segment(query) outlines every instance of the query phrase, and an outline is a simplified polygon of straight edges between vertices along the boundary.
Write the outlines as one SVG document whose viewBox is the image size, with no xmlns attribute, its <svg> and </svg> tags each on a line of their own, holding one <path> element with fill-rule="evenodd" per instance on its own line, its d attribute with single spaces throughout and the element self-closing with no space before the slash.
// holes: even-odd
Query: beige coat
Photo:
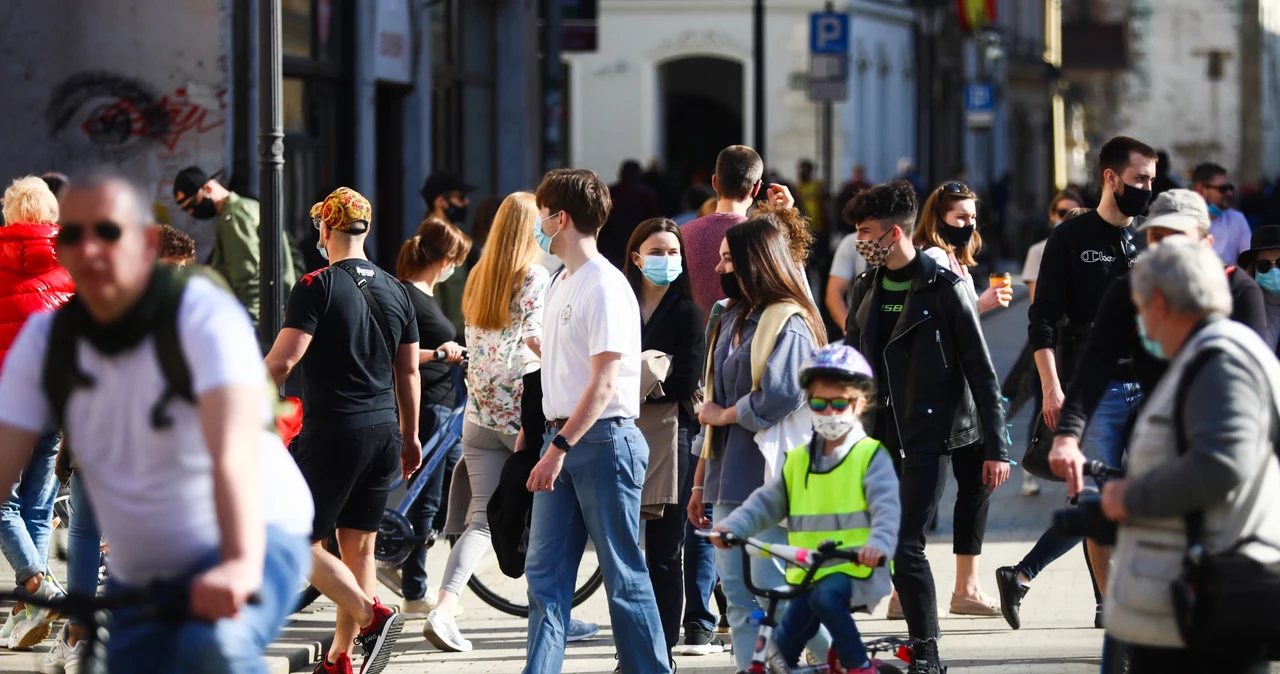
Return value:
<svg viewBox="0 0 1280 674">
<path fill-rule="evenodd" d="M 641 519 L 659 519 L 662 515 L 665 505 L 678 503 L 678 471 L 677 450 L 679 419 L 679 402 L 662 403 L 644 402 L 649 399 L 663 397 L 662 383 L 666 380 L 671 368 L 671 356 L 655 350 L 642 352 L 641 383 L 641 412 L 636 424 L 644 437 L 649 449 L 649 460 L 641 497 Z"/>
</svg>

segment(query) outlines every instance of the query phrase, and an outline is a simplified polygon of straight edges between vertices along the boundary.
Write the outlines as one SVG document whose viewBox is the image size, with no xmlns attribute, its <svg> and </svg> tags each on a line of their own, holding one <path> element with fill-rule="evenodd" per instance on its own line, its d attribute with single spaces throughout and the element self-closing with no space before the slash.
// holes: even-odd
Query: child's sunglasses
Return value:
<svg viewBox="0 0 1280 674">
<path fill-rule="evenodd" d="M 824 398 L 813 397 L 808 400 L 809 407 L 814 412 L 823 412 L 829 407 L 837 412 L 842 412 L 848 409 L 851 405 L 853 401 L 848 398 L 832 398 L 828 399 Z"/>
</svg>

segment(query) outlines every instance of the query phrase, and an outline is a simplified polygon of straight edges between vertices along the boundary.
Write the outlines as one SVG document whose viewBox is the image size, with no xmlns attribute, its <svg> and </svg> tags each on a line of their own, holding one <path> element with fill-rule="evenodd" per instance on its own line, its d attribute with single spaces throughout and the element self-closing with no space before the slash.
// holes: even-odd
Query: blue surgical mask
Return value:
<svg viewBox="0 0 1280 674">
<path fill-rule="evenodd" d="M 1208 204 L 1208 211 L 1211 217 L 1215 219 L 1222 215 L 1223 213 L 1222 209 L 1212 204 Z"/>
<path fill-rule="evenodd" d="M 1157 341 L 1150 338 L 1147 333 L 1141 315 L 1137 315 L 1136 319 L 1139 337 L 1143 348 L 1149 355 L 1158 360 L 1167 360 L 1162 344 Z"/>
<path fill-rule="evenodd" d="M 1280 268 L 1274 268 L 1263 274 L 1256 275 L 1255 279 L 1260 287 L 1269 294 L 1280 295 Z"/>
<path fill-rule="evenodd" d="M 660 255 L 648 255 L 643 258 L 642 270 L 645 277 L 656 286 L 666 286 L 675 281 L 682 272 L 682 257 L 677 255 L 672 256 Z"/>
<path fill-rule="evenodd" d="M 316 248 L 324 260 L 329 261 L 329 255 L 326 249 L 319 240 L 317 241 Z"/>
<path fill-rule="evenodd" d="M 551 254 L 551 245 L 556 235 L 546 235 L 542 226 L 544 222 L 550 220 L 562 212 L 557 213 L 550 215 L 545 218 L 540 218 L 536 221 L 534 234 L 537 243 L 539 247 L 544 253 Z"/>
<path fill-rule="evenodd" d="M 436 281 L 436 283 L 443 283 L 447 281 L 452 277 L 456 270 L 456 266 L 450 266 L 447 270 L 443 271 L 439 276 Z"/>
</svg>

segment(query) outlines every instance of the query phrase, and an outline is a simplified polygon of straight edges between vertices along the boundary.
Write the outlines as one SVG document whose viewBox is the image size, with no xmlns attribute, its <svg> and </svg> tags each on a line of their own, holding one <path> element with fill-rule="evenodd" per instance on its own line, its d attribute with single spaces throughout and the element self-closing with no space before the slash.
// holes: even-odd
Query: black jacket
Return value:
<svg viewBox="0 0 1280 674">
<path fill-rule="evenodd" d="M 1155 359 L 1141 348 L 1136 326 L 1137 311 L 1131 296 L 1131 277 L 1124 276 L 1113 283 L 1103 298 L 1092 330 L 1065 396 L 1056 435 L 1082 439 L 1089 420 L 1105 394 L 1114 364 L 1131 352 L 1134 375 L 1144 391 L 1153 391 L 1166 370 L 1169 362 Z M 1231 268 L 1227 273 L 1233 304 L 1232 319 L 1254 329 L 1263 339 L 1267 340 L 1268 328 L 1262 291 L 1254 280 L 1240 268 Z"/>
<path fill-rule="evenodd" d="M 876 308 L 883 267 L 872 268 L 858 277 L 853 284 L 845 343 L 859 349 L 877 371 L 884 367 L 890 390 L 879 394 L 880 400 L 888 399 L 894 411 L 904 453 L 922 455 L 935 454 L 982 442 L 987 460 L 1008 460 L 1008 446 L 1000 386 L 980 325 L 976 303 L 960 277 L 937 264 L 932 258 L 918 251 L 919 266 L 897 324 L 887 345 L 876 344 L 880 311 Z"/>
<path fill-rule="evenodd" d="M 673 286 L 664 296 L 647 323 L 643 324 L 641 345 L 642 351 L 655 350 L 672 355 L 671 371 L 663 385 L 665 397 L 652 402 L 685 402 L 693 399 L 703 372 L 706 351 L 701 311 L 692 300 L 683 297 Z M 680 417 L 682 422 L 693 421 L 692 406 L 680 405 Z"/>
</svg>

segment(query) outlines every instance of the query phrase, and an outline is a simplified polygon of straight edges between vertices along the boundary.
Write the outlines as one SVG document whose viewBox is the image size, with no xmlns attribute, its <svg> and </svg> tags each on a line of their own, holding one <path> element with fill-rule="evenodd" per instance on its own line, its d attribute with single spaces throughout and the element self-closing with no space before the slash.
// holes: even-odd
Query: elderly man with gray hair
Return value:
<svg viewBox="0 0 1280 674">
<path fill-rule="evenodd" d="M 1265 541 L 1280 541 L 1280 469 L 1273 444 L 1280 427 L 1280 364 L 1257 332 L 1226 318 L 1233 306 L 1222 264 L 1212 250 L 1193 241 L 1170 239 L 1140 258 L 1132 272 L 1132 299 L 1138 310 L 1138 327 L 1143 350 L 1155 359 L 1169 359 L 1167 373 L 1150 393 L 1133 431 L 1125 479 L 1108 482 L 1102 490 L 1102 510 L 1108 519 L 1120 523 L 1104 614 L 1108 637 L 1126 645 L 1132 674 L 1155 672 L 1268 672 L 1263 652 L 1245 634 L 1226 651 L 1189 649 L 1178 630 L 1171 588 L 1182 573 L 1187 546 L 1198 539 L 1210 556 L 1244 542 L 1238 552 L 1263 565 L 1280 563 L 1280 549 Z"/>
</svg>

